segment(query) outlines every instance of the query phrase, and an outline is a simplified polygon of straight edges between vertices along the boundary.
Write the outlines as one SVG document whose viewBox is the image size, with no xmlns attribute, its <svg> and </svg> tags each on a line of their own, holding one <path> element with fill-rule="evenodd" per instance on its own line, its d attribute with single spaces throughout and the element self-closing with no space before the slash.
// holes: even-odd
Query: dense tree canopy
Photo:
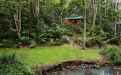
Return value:
<svg viewBox="0 0 121 75">
<path fill-rule="evenodd" d="M 102 46 L 107 43 L 114 44 L 119 44 L 119 39 L 121 34 L 120 25 L 117 25 L 117 22 L 120 21 L 121 15 L 121 11 L 119 8 L 119 3 L 113 2 L 106 0 L 84 0 L 85 1 L 85 5 L 84 5 L 83 0 L 57 0 L 58 1 L 52 0 L 0 0 L 0 40 L 0 47 L 20 47 L 25 46 L 34 47 L 38 45 L 60 45 L 60 44 L 69 42 L 70 38 L 74 38 L 75 42 L 82 46 L 83 38 L 84 24 L 83 26 L 84 20 L 78 27 L 78 36 L 77 40 L 75 40 L 75 36 L 76 34 L 75 30 L 75 26 L 70 23 L 68 24 L 64 24 L 63 21 L 65 17 L 70 15 L 73 13 L 84 16 L 84 7 L 86 8 L 86 16 L 86 35 L 87 39 L 86 40 L 86 46 L 93 46 L 97 44 L 100 46 Z"/>
</svg>

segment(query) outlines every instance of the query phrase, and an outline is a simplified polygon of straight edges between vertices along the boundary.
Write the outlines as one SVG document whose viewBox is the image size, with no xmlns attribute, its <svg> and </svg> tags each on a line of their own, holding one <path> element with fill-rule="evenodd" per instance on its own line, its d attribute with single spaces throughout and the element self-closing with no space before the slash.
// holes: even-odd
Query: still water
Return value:
<svg viewBox="0 0 121 75">
<path fill-rule="evenodd" d="M 111 67 L 107 66 L 103 66 L 105 67 L 101 67 L 100 69 L 90 68 L 92 69 L 81 69 L 81 68 L 77 70 L 71 71 L 67 71 L 62 73 L 61 75 L 120 75 L 118 70 L 113 70 Z M 91 74 L 86 74 L 86 72 L 90 73 Z"/>
</svg>

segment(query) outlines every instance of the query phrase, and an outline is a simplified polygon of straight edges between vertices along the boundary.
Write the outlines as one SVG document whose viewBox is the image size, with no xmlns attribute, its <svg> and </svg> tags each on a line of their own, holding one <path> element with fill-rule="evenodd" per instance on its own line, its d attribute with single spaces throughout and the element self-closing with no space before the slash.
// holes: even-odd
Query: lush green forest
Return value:
<svg viewBox="0 0 121 75">
<path fill-rule="evenodd" d="M 116 1 L 117 0 L 0 0 L 0 56 L 0 75 L 45 75 L 43 72 L 51 69 L 47 66 L 45 64 L 49 64 L 51 67 L 53 62 L 54 63 L 58 64 L 63 62 L 68 63 L 71 59 L 73 63 L 76 59 L 77 61 L 83 59 L 86 61 L 86 65 L 88 61 L 89 65 L 92 63 L 95 65 L 100 66 L 104 65 L 101 63 L 108 64 L 121 65 L 121 50 L 120 46 L 113 47 L 115 46 L 113 45 L 121 45 L 121 37 L 120 39 L 121 33 L 121 5 L 120 0 Z M 71 20 L 71 22 L 67 22 L 65 18 L 73 14 L 80 16 L 82 16 L 82 20 L 76 19 L 78 20 Z M 80 48 L 85 49 L 89 49 L 87 50 L 79 50 L 75 48 L 62 46 L 65 44 L 69 44 L 74 46 L 74 44 L 79 45 Z M 62 63 L 61 67 L 60 67 L 56 69 L 62 68 L 62 71 L 65 71 L 65 69 Z M 52 74 L 56 72 L 53 67 L 53 73 L 47 74 L 48 75 L 54 75 Z M 76 64 L 72 63 L 72 67 L 73 66 L 78 66 Z M 45 65 L 45 68 L 39 67 L 43 65 Z M 65 64 L 65 66 L 69 67 L 70 65 Z M 80 64 L 84 64 L 85 61 L 82 61 L 83 63 Z M 48 69 L 46 70 L 44 69 L 48 67 Z M 75 67 L 76 71 L 78 69 Z M 93 48 L 96 47 L 98 48 Z M 20 57 L 21 59 L 18 58 Z"/>
<path fill-rule="evenodd" d="M 94 0 L 45 0 L 0 0 L 0 40 L 0 47 L 22 47 L 27 46 L 31 47 L 42 46 L 55 45 L 59 45 L 65 43 L 67 43 L 72 39 L 81 46 L 85 46 L 82 44 L 84 44 L 88 47 L 94 46 L 97 45 L 100 47 L 105 45 L 106 44 L 113 44 L 120 45 L 120 25 L 117 23 L 120 21 L 121 15 L 121 10 L 119 10 L 119 8 L 118 3 L 116 3 L 109 1 L 105 2 L 104 0 L 98 0 L 100 1 Z M 78 36 L 79 37 L 75 38 L 76 34 L 75 29 L 76 31 L 76 26 L 71 23 L 64 23 L 64 18 L 71 15 L 72 13 L 83 16 L 84 18 L 82 22 L 78 27 L 78 33 L 77 31 Z M 85 41 L 82 40 L 85 39 Z"/>
</svg>

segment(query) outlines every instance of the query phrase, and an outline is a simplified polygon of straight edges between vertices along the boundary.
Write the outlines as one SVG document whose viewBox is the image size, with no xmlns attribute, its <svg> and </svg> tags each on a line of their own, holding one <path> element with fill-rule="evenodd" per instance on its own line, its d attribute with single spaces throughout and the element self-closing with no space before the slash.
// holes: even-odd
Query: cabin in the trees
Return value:
<svg viewBox="0 0 121 75">
<path fill-rule="evenodd" d="M 68 23 L 79 24 L 83 21 L 83 17 L 81 16 L 75 15 L 77 14 L 74 14 L 70 15 L 70 16 L 65 18 L 64 21 L 64 23 Z"/>
</svg>

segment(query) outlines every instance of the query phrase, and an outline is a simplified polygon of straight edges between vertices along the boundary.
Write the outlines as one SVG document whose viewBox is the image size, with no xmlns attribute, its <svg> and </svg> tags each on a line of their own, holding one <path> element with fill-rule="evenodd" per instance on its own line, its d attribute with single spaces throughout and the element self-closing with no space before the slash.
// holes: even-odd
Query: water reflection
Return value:
<svg viewBox="0 0 121 75">
<path fill-rule="evenodd" d="M 110 67 L 108 66 L 104 66 L 106 67 L 102 67 L 99 69 L 92 68 L 90 69 L 81 69 L 81 68 L 75 71 L 69 71 L 69 70 L 65 72 L 64 72 L 60 75 L 119 75 L 119 71 L 118 70 L 114 70 Z"/>
</svg>

